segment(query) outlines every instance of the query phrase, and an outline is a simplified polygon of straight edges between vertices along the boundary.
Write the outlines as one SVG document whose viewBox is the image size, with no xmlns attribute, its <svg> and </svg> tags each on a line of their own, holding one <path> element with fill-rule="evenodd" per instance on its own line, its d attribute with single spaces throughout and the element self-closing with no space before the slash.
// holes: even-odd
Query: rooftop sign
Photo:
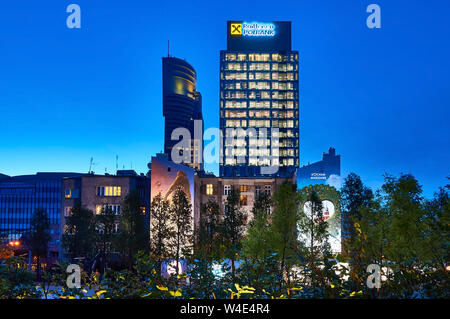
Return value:
<svg viewBox="0 0 450 319">
<path fill-rule="evenodd" d="M 291 22 L 287 21 L 259 22 L 233 21 L 228 21 L 227 26 L 227 50 L 258 51 L 291 51 Z"/>
<path fill-rule="evenodd" d="M 240 23 L 230 23 L 230 35 L 235 36 L 269 36 L 273 37 L 275 34 L 275 25 L 272 23 L 265 23 L 253 22 L 251 23 L 244 22 Z"/>
</svg>

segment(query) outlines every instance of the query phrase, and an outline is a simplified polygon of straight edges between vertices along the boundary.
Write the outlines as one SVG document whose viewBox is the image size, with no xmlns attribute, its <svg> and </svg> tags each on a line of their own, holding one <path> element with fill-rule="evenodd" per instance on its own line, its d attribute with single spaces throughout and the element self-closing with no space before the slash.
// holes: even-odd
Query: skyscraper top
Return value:
<svg viewBox="0 0 450 319">
<path fill-rule="evenodd" d="M 249 21 L 227 21 L 227 50 L 237 50 L 241 51 L 246 50 L 283 51 L 291 51 L 291 21 L 285 21 L 261 22 Z"/>
</svg>

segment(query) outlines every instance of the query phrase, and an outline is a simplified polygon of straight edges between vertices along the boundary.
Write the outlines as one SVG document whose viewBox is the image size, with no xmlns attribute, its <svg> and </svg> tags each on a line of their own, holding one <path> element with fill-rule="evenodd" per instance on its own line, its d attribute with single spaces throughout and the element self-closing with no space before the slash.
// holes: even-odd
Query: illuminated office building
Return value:
<svg viewBox="0 0 450 319">
<path fill-rule="evenodd" d="M 279 176 L 290 175 L 299 167 L 299 91 L 298 64 L 299 58 L 298 51 L 291 50 L 291 23 L 286 21 L 280 22 L 259 22 L 227 21 L 227 50 L 220 51 L 220 128 L 222 133 L 221 148 L 220 177 L 250 177 L 265 176 L 260 167 L 267 166 L 279 166 L 279 170 L 274 174 Z M 240 139 L 228 140 L 225 132 L 230 128 L 255 129 L 259 135 L 266 128 L 268 133 L 258 141 L 249 138 L 248 133 L 244 140 Z"/>
<path fill-rule="evenodd" d="M 162 58 L 163 72 L 163 115 L 165 119 L 164 153 L 168 155 L 169 160 L 174 160 L 172 157 L 172 151 L 175 146 L 175 152 L 183 159 L 183 163 L 198 170 L 203 169 L 203 127 L 202 104 L 201 94 L 196 89 L 197 74 L 194 68 L 184 60 L 174 57 L 167 57 Z M 186 145 L 180 144 L 180 140 L 178 135 L 176 135 L 176 140 L 172 140 L 172 135 L 177 128 L 184 128 L 188 130 L 190 134 L 190 143 Z"/>
</svg>

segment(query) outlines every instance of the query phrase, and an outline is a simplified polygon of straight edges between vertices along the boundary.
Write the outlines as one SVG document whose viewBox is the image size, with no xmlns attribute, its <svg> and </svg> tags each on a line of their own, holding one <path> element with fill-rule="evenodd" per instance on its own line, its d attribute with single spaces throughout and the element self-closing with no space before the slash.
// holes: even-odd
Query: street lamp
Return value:
<svg viewBox="0 0 450 319">
<path fill-rule="evenodd" d="M 11 241 L 9 242 L 10 246 L 14 247 L 18 247 L 20 244 L 20 242 L 18 241 Z"/>
</svg>

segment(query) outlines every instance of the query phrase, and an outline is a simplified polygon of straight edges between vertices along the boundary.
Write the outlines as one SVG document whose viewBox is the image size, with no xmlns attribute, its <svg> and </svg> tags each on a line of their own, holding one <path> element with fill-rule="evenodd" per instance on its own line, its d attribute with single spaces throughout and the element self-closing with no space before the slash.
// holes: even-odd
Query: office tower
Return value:
<svg viewBox="0 0 450 319">
<path fill-rule="evenodd" d="M 196 85 L 197 77 L 196 72 L 192 66 L 184 60 L 174 57 L 168 57 L 162 58 L 163 70 L 163 115 L 165 119 L 164 153 L 168 155 L 169 160 L 180 163 L 180 160 L 173 158 L 172 154 L 173 148 L 177 155 L 181 157 L 183 163 L 198 170 L 203 170 L 203 127 L 202 104 L 201 94 L 196 89 Z M 189 140 L 183 142 L 175 130 L 180 128 L 188 129 L 189 134 Z M 171 140 L 174 133 L 175 140 Z"/>
<path fill-rule="evenodd" d="M 275 175 L 288 176 L 294 173 L 299 164 L 299 119 L 298 52 L 291 49 L 291 22 L 259 22 L 227 21 L 227 50 L 220 51 L 220 127 L 222 134 L 220 155 L 221 159 L 219 172 L 221 177 L 254 176 L 265 176 L 263 166 L 280 166 Z M 250 132 L 243 138 L 229 139 L 226 131 L 233 129 L 255 129 L 259 137 L 264 137 L 257 141 L 253 138 L 249 138 Z M 262 136 L 265 128 L 266 134 Z"/>
</svg>

